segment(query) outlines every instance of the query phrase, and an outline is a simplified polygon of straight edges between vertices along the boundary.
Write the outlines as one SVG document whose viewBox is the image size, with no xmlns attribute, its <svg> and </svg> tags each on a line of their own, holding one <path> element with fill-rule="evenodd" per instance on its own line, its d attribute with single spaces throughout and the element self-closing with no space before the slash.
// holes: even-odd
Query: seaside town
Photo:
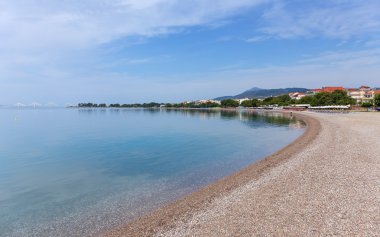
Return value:
<svg viewBox="0 0 380 237">
<path fill-rule="evenodd" d="M 185 101 L 181 103 L 157 103 L 155 102 L 139 104 L 113 104 L 79 103 L 78 107 L 96 108 L 98 107 L 103 108 L 107 107 L 114 108 L 239 108 L 237 107 L 270 110 L 290 110 L 301 111 L 305 110 L 324 111 L 375 111 L 380 110 L 380 88 L 363 85 L 358 88 L 346 88 L 342 86 L 325 86 L 321 88 L 308 90 L 291 92 L 286 94 L 277 94 L 277 96 L 236 98 L 214 99 L 207 99 L 192 101 Z"/>
<path fill-rule="evenodd" d="M 346 88 L 342 86 L 327 86 L 320 88 L 314 89 L 304 92 L 292 92 L 285 95 L 273 96 L 265 98 L 249 98 L 218 100 L 206 100 L 188 101 L 181 103 L 186 107 L 192 106 L 197 107 L 204 107 L 208 105 L 219 107 L 252 107 L 260 109 L 278 109 L 297 110 L 299 111 L 308 109 L 315 110 L 353 110 L 360 111 L 377 110 L 380 106 L 379 102 L 380 94 L 380 88 L 363 85 L 358 88 Z M 313 102 L 313 98 L 324 95 L 328 97 L 334 93 L 347 98 L 344 100 L 331 101 L 330 98 L 322 98 L 322 102 Z"/>
<path fill-rule="evenodd" d="M 362 85 L 364 86 L 362 86 L 358 88 L 345 88 L 341 86 L 335 87 L 326 86 L 319 89 L 314 89 L 306 93 L 299 92 L 291 93 L 289 95 L 292 99 L 299 100 L 304 97 L 308 95 L 313 95 L 317 93 L 324 92 L 333 93 L 331 92 L 338 91 L 343 91 L 347 92 L 348 96 L 356 100 L 357 104 L 370 103 L 372 103 L 375 97 L 375 95 L 380 94 L 380 88 L 372 88 L 369 86 Z"/>
</svg>

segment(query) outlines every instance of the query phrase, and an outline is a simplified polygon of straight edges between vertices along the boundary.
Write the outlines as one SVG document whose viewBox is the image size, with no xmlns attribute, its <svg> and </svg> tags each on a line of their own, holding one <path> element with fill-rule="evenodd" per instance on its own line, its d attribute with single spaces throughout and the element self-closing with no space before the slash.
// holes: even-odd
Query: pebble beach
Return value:
<svg viewBox="0 0 380 237">
<path fill-rule="evenodd" d="M 293 143 L 272 155 L 247 167 L 234 175 L 227 177 L 169 205 L 137 219 L 105 235 L 108 236 L 380 236 L 380 113 L 365 113 L 331 114 L 300 112 L 293 115 L 307 123 L 308 127 L 305 133 Z"/>
</svg>

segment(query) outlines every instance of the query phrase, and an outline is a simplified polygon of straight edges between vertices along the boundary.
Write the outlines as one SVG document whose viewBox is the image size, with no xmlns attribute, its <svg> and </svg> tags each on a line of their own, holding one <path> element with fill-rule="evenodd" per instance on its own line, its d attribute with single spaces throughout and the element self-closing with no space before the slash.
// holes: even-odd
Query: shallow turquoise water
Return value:
<svg viewBox="0 0 380 237">
<path fill-rule="evenodd" d="M 89 236 L 122 224 L 134 217 L 186 194 L 204 185 L 230 174 L 255 161 L 285 146 L 302 134 L 304 129 L 301 123 L 284 117 L 280 114 L 269 115 L 247 112 L 219 112 L 172 110 L 114 109 L 0 109 L 0 236 Z"/>
</svg>

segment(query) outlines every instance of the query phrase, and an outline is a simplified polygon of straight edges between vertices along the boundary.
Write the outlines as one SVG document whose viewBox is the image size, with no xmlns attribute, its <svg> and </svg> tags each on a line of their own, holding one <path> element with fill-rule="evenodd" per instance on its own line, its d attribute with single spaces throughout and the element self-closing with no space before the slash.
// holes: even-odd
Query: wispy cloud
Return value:
<svg viewBox="0 0 380 237">
<path fill-rule="evenodd" d="M 260 42 L 265 40 L 269 38 L 268 36 L 255 36 L 247 39 L 245 39 L 245 42 L 251 43 Z"/>
<path fill-rule="evenodd" d="M 270 9 L 263 14 L 263 27 L 259 30 L 265 34 L 283 38 L 312 37 L 325 37 L 339 39 L 343 39 L 360 38 L 364 35 L 373 34 L 379 35 L 380 31 L 380 3 L 376 0 L 369 0 L 365 1 L 353 0 L 325 0 L 317 2 L 297 1 L 290 2 L 286 1 L 276 1 Z"/>
<path fill-rule="evenodd" d="M 87 0 L 80 1 L 72 0 L 51 1 L 38 0 L 2 0 L 0 4 L 0 35 L 1 39 L 0 50 L 0 80 L 1 84 L 12 82 L 14 86 L 21 82 L 28 83 L 32 81 L 42 84 L 47 80 L 66 80 L 69 84 L 75 77 L 78 82 L 86 69 L 90 77 L 92 71 L 105 65 L 137 65 L 147 63 L 152 59 L 145 56 L 141 58 L 133 58 L 123 55 L 121 59 L 99 60 L 103 56 L 98 49 L 115 41 L 120 41 L 113 45 L 115 52 L 122 50 L 128 44 L 145 43 L 145 39 L 153 36 L 180 32 L 184 27 L 202 25 L 216 27 L 224 23 L 226 18 L 246 9 L 262 3 L 267 0 L 224 0 L 216 2 L 211 0 L 198 0 L 194 1 L 172 0 Z M 133 38 L 125 44 L 124 38 Z M 4 92 L 0 98 L 4 100 Z"/>
<path fill-rule="evenodd" d="M 86 64 L 95 61 L 94 57 L 102 57 L 96 54 L 99 48 L 121 39 L 133 38 L 132 44 L 144 43 L 146 38 L 156 36 L 181 32 L 185 27 L 203 25 L 207 27 L 219 27 L 225 23 L 228 17 L 268 1 L 269 0 L 222 0 L 217 2 L 210 0 L 110 0 L 85 0 L 81 1 L 71 0 L 54 1 L 26 0 L 2 0 L 0 4 L 0 35 L 1 39 L 0 50 L 0 72 L 2 80 L 28 80 L 45 76 L 47 71 L 51 72 L 56 71 L 58 77 L 66 70 L 70 70 L 73 77 L 76 72 L 76 67 L 68 69 L 67 64 L 73 65 L 80 60 Z M 127 65 L 147 63 L 151 59 L 143 58 L 132 59 L 128 58 L 124 60 L 117 60 L 119 64 L 123 63 Z M 125 45 L 125 40 L 117 43 L 115 47 L 121 47 L 114 50 L 121 50 Z M 51 73 L 47 74 L 54 77 Z M 111 64 L 115 62 L 107 62 Z"/>
<path fill-rule="evenodd" d="M 380 46 L 380 39 L 376 39 L 378 40 L 371 40 L 366 42 L 365 45 L 370 47 L 379 46 Z"/>
<path fill-rule="evenodd" d="M 98 98 L 113 102 L 118 98 L 132 98 L 137 97 L 141 100 L 158 98 L 167 99 L 216 96 L 228 93 L 233 89 L 237 92 L 254 85 L 266 87 L 319 85 L 332 83 L 345 84 L 341 82 L 357 83 L 361 80 L 375 82 L 380 74 L 379 49 L 380 29 L 380 5 L 377 0 L 324 0 L 320 1 L 248 0 L 76 0 L 50 1 L 46 0 L 1 0 L 0 5 L 0 101 L 42 101 L 46 98 L 63 102 L 67 97 L 71 101 L 89 100 Z M 198 34 L 194 39 L 213 37 L 220 39 L 214 43 L 220 46 L 210 49 L 203 48 L 201 61 L 220 69 L 216 73 L 214 69 L 200 71 L 195 75 L 190 75 L 174 69 L 196 63 L 194 57 L 183 57 L 177 60 L 175 52 L 165 52 L 153 47 L 141 49 L 157 36 L 185 33 L 189 36 L 185 44 L 191 41 L 193 26 L 202 26 L 202 31 L 216 32 L 220 29 L 221 34 Z M 273 48 L 255 48 L 256 44 L 244 44 L 261 42 L 273 38 L 278 42 L 290 39 L 335 39 L 341 42 L 340 51 L 331 51 L 300 59 L 296 54 L 289 63 L 286 57 L 276 65 L 248 67 L 249 63 L 278 56 Z M 240 13 L 246 13 L 244 24 L 228 28 Z M 150 77 L 155 70 L 160 71 L 163 61 L 170 65 L 163 69 L 164 73 Z M 127 69 L 145 66 L 140 74 L 133 74 Z M 232 66 L 222 67 L 223 61 L 231 62 L 232 57 L 235 61 Z M 133 46 L 144 51 L 131 53 Z M 349 49 L 356 40 L 355 50 Z M 159 56 L 174 53 L 173 57 Z M 236 50 L 248 50 L 241 53 Z M 230 51 L 223 55 L 223 50 Z"/>
<path fill-rule="evenodd" d="M 289 65 L 270 65 L 262 67 L 225 67 L 218 73 L 220 78 L 222 76 L 232 78 L 239 78 L 231 83 L 254 86 L 267 87 L 273 87 L 274 83 L 278 87 L 300 86 L 309 87 L 318 87 L 326 85 L 358 86 L 362 83 L 377 86 L 380 82 L 378 78 L 380 74 L 380 48 L 367 49 L 352 51 L 337 51 L 325 52 L 315 55 L 311 55 L 300 60 L 296 63 Z"/>
<path fill-rule="evenodd" d="M 59 47 L 65 46 L 76 47 L 85 47 L 110 41 L 119 38 L 133 35 L 152 36 L 158 34 L 166 34 L 174 31 L 178 28 L 203 24 L 208 24 L 212 26 L 220 25 L 225 17 L 244 9 L 267 1 L 264 0 L 224 0 L 215 2 L 210 0 L 183 1 L 177 0 L 115 0 L 111 1 L 95 0 L 76 1 L 72 0 L 53 1 L 21 0 L 5 0 L 0 3 L 0 34 L 3 38 L 0 50 L 13 49 L 33 50 L 37 48 L 45 48 L 49 45 Z"/>
<path fill-rule="evenodd" d="M 347 67 L 352 67 L 357 68 L 359 67 L 375 65 L 376 66 L 380 65 L 380 48 L 370 48 L 372 49 L 367 49 L 352 51 L 344 51 L 326 52 L 322 53 L 315 57 L 311 57 L 301 60 L 300 63 L 305 64 L 310 64 L 331 65 L 329 66 L 339 65 Z"/>
</svg>

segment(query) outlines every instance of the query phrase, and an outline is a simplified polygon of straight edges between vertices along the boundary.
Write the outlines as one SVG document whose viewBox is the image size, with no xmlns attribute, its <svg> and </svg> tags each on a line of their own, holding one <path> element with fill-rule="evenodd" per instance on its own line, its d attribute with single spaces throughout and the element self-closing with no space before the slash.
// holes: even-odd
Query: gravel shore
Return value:
<svg viewBox="0 0 380 237">
<path fill-rule="evenodd" d="M 273 155 L 242 170 L 234 175 L 219 181 L 187 197 L 137 220 L 109 234 L 108 236 L 380 236 L 380 113 L 325 114 L 309 113 L 296 113 L 296 116 L 306 121 L 309 129 L 297 141 Z"/>
</svg>

